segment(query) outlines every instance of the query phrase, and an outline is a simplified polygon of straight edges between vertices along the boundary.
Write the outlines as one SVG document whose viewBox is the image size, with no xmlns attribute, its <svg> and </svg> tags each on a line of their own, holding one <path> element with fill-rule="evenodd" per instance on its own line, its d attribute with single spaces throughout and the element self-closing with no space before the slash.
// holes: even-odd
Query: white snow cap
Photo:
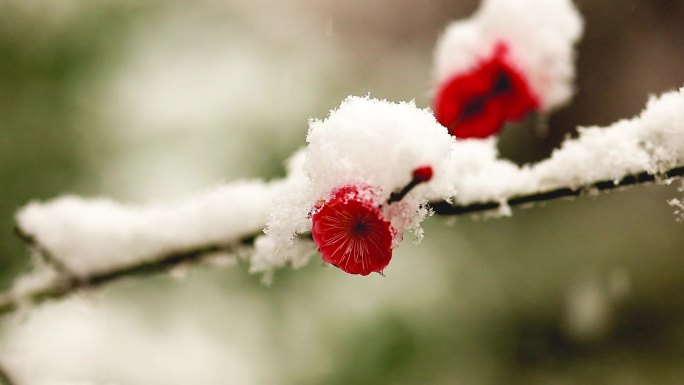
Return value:
<svg viewBox="0 0 684 385">
<path fill-rule="evenodd" d="M 575 55 L 574 46 L 583 33 L 583 23 L 581 17 L 571 0 L 484 0 L 478 11 L 469 19 L 454 22 L 447 29 L 438 43 L 435 53 L 435 71 L 436 85 L 440 86 L 455 76 L 472 70 L 482 61 L 492 57 L 498 44 L 503 44 L 508 48 L 507 57 L 511 65 L 525 76 L 534 94 L 538 97 L 541 109 L 547 111 L 566 103 L 573 94 L 574 66 Z"/>
<path fill-rule="evenodd" d="M 580 128 L 580 136 L 576 139 L 566 141 L 550 158 L 539 163 L 533 168 L 538 179 L 539 189 L 549 189 L 567 186 L 576 187 L 604 180 L 618 180 L 627 175 L 646 171 L 653 174 L 661 173 L 675 167 L 684 165 L 684 87 L 679 90 L 666 93 L 658 97 L 651 97 L 642 113 L 635 118 L 619 121 L 608 127 L 596 127 Z"/>
<path fill-rule="evenodd" d="M 430 111 L 417 108 L 413 102 L 396 103 L 364 97 L 349 97 L 324 120 L 311 120 L 307 139 L 308 143 L 303 167 L 306 177 L 291 186 L 284 192 L 268 222 L 266 232 L 275 239 L 276 245 L 287 246 L 296 234 L 308 231 L 311 225 L 310 213 L 318 201 L 327 200 L 335 189 L 349 185 L 366 184 L 374 190 L 376 207 L 386 202 L 392 192 L 399 190 L 411 181 L 413 170 L 422 166 L 432 166 L 434 177 L 427 183 L 419 185 L 400 202 L 383 206 L 383 215 L 398 233 L 395 245 L 401 240 L 401 235 L 406 229 L 418 226 L 427 213 L 424 203 L 429 199 L 444 199 L 452 194 L 452 184 L 447 175 L 451 147 L 455 141 L 443 126 L 439 125 Z"/>
<path fill-rule="evenodd" d="M 35 239 L 37 243 L 73 273 L 79 276 L 85 276 L 160 258 L 169 254 L 228 244 L 262 229 L 277 191 L 282 182 L 267 183 L 258 181 L 246 181 L 233 183 L 215 188 L 180 201 L 138 206 L 118 203 L 108 199 L 85 199 L 73 196 L 65 196 L 44 203 L 34 202 L 27 205 L 16 216 L 17 223 L 21 230 Z"/>
</svg>

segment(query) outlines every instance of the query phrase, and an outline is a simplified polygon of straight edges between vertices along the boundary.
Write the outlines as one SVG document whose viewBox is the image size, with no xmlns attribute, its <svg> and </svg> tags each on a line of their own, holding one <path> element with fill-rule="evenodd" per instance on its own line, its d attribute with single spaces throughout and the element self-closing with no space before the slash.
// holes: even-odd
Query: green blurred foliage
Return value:
<svg viewBox="0 0 684 385">
<path fill-rule="evenodd" d="M 88 166 L 82 148 L 90 145 L 88 134 L 92 106 L 84 95 L 97 84 L 97 79 L 110 70 L 111 60 L 115 60 L 118 45 L 126 35 L 126 27 L 144 14 L 145 7 L 134 8 L 110 2 L 101 2 L 96 5 L 84 5 L 77 10 L 78 15 L 63 23 L 51 13 L 50 7 L 16 1 L 2 1 L 0 5 L 0 179 L 3 189 L 0 207 L 0 287 L 7 287 L 11 278 L 26 265 L 28 260 L 25 246 L 13 234 L 13 214 L 21 206 L 34 199 L 45 199 L 69 192 L 87 192 L 78 189 L 88 177 Z"/>
<path fill-rule="evenodd" d="M 183 295 L 189 288 L 209 285 L 227 296 L 245 296 L 256 313 L 267 317 L 269 346 L 293 370 L 283 369 L 293 384 L 677 384 L 684 376 L 684 237 L 665 200 L 677 194 L 674 187 L 644 186 L 610 195 L 549 203 L 546 207 L 516 211 L 511 218 L 492 220 L 459 219 L 454 225 L 436 217 L 427 221 L 425 241 L 419 246 L 405 245 L 398 251 L 385 279 L 361 281 L 323 268 L 314 261 L 304 270 L 278 272 L 274 289 L 265 288 L 242 267 L 228 273 L 202 270 L 183 287 L 165 277 L 114 289 L 113 299 L 137 309 L 154 325 L 162 324 L 171 306 L 159 296 Z M 48 11 L 0 0 L 0 181 L 3 187 L 0 203 L 0 286 L 6 287 L 28 261 L 26 249 L 12 234 L 14 211 L 29 200 L 50 198 L 65 193 L 102 194 L 92 161 L 94 152 L 127 156 L 125 140 L 113 143 L 92 128 L 102 122 L 91 97 L 117 69 L 132 28 L 166 9 L 158 2 L 82 2 L 76 15 L 58 23 Z M 506 131 L 501 144 L 503 154 L 521 164 L 546 157 L 579 124 L 603 124 L 638 113 L 648 94 L 681 86 L 684 64 L 680 43 L 684 39 L 682 2 L 580 2 L 588 23 L 579 58 L 579 93 L 571 106 L 550 117 L 538 117 Z M 392 23 L 379 27 L 383 15 L 370 12 L 369 21 L 348 9 L 343 12 L 329 1 L 312 11 L 337 16 L 337 44 L 349 51 L 340 56 L 339 66 L 321 71 L 330 84 L 322 85 L 308 116 L 321 117 L 348 93 L 403 99 L 415 97 L 420 105 L 428 105 L 429 57 L 434 38 L 447 20 L 466 15 L 475 2 L 460 6 L 459 12 L 446 12 L 456 5 L 447 0 L 413 6 L 429 8 L 423 15 L 393 16 Z M 282 173 L 283 156 L 304 142 L 305 115 L 299 128 L 287 131 L 301 136 L 275 143 L 270 132 L 255 129 L 281 123 L 267 108 L 249 127 L 257 130 L 250 139 L 262 178 Z M 192 298 L 189 312 L 208 317 L 207 328 L 223 334 L 220 314 L 230 314 L 231 308 L 209 306 Z M 355 304 L 397 297 L 397 304 L 377 303 L 377 311 L 344 316 Z M 300 331 L 296 325 L 309 318 L 325 322 Z M 420 303 L 431 286 L 440 288 L 431 302 Z M 549 120 L 549 135 L 541 137 L 534 131 Z M 412 32 L 400 22 L 420 17 Z M 241 34 L 263 33 L 248 22 Z M 389 65 L 408 71 L 402 78 Z M 318 341 L 311 350 L 299 344 L 312 344 L 308 337 Z M 287 51 L 288 42 L 276 44 L 278 50 Z M 649 49 L 649 55 L 640 56 L 638 49 Z M 379 295 L 390 286 L 396 291 Z"/>
</svg>

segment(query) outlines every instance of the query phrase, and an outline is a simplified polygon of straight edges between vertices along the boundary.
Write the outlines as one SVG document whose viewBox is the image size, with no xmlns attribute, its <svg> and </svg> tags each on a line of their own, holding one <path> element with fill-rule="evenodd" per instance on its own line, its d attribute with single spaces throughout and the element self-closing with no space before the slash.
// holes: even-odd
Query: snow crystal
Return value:
<svg viewBox="0 0 684 385">
<path fill-rule="evenodd" d="M 668 204 L 675 209 L 674 213 L 676 217 L 678 222 L 684 222 L 684 199 L 683 199 L 674 198 L 670 200 L 669 199 Z"/>
<path fill-rule="evenodd" d="M 305 266 L 309 261 L 311 256 L 316 253 L 316 248 L 312 240 L 296 239 L 291 246 L 281 252 L 273 237 L 265 235 L 256 238 L 254 246 L 254 252 L 251 258 L 250 273 L 258 273 L 263 274 L 263 282 L 267 284 L 271 284 L 273 277 L 274 269 L 283 267 L 289 263 L 296 269 Z"/>
<path fill-rule="evenodd" d="M 674 214 L 678 223 L 684 223 L 684 178 L 680 183 L 680 185 L 677 190 L 678 192 L 682 194 L 682 198 L 673 198 L 667 202 L 669 205 L 674 208 Z"/>
<path fill-rule="evenodd" d="M 311 120 L 307 138 L 308 144 L 302 166 L 305 176 L 286 188 L 269 219 L 266 231 L 276 245 L 287 246 L 296 234 L 308 231 L 311 225 L 310 214 L 316 203 L 329 198 L 334 189 L 349 185 L 363 184 L 371 187 L 375 193 L 373 197 L 376 208 L 384 204 L 392 192 L 400 190 L 412 180 L 412 170 L 422 166 L 431 166 L 435 176 L 430 182 L 419 185 L 400 202 L 382 206 L 383 217 L 389 220 L 396 231 L 395 246 L 399 242 L 404 231 L 410 227 L 415 228 L 429 212 L 425 206 L 427 199 L 444 199 L 453 193 L 447 170 L 451 148 L 455 140 L 450 136 L 445 128 L 437 123 L 430 111 L 418 108 L 412 103 L 396 103 L 364 97 L 349 97 L 326 120 Z"/>
<path fill-rule="evenodd" d="M 526 76 L 541 105 L 542 110 L 550 110 L 567 102 L 573 93 L 572 82 L 575 76 L 574 61 L 574 45 L 582 35 L 583 25 L 580 15 L 570 0 L 485 0 L 478 11 L 469 19 L 452 23 L 447 29 L 438 44 L 435 53 L 435 77 L 438 86 L 455 75 L 469 71 L 483 60 L 492 56 L 498 44 L 503 44 L 508 47 L 509 58 L 514 66 Z"/>
</svg>

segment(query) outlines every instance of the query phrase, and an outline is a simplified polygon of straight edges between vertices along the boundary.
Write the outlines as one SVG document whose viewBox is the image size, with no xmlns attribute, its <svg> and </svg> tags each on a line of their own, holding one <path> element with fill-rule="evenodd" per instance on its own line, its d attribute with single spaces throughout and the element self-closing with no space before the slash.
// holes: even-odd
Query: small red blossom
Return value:
<svg viewBox="0 0 684 385">
<path fill-rule="evenodd" d="M 528 113 L 539 108 L 539 101 L 530 88 L 525 77 L 515 68 L 510 64 L 507 58 L 507 47 L 502 43 L 497 46 L 492 57 L 479 63 L 474 69 L 464 74 L 459 74 L 450 79 L 437 93 L 434 106 L 436 118 L 440 123 L 449 129 L 450 134 L 458 138 L 485 138 L 498 133 L 507 121 L 518 121 L 525 117 Z"/>
<path fill-rule="evenodd" d="M 431 180 L 433 175 L 433 170 L 431 166 L 423 166 L 417 168 L 413 170 L 413 180 L 414 180 L 419 183 L 423 183 L 427 182 Z"/>
<path fill-rule="evenodd" d="M 373 272 L 381 272 L 389 264 L 392 254 L 392 241 L 394 231 L 389 222 L 383 219 L 379 208 L 372 203 L 372 191 L 367 186 L 346 186 L 336 190 L 331 198 L 318 208 L 312 217 L 312 236 L 324 261 L 333 265 L 350 274 L 368 275 Z"/>
</svg>

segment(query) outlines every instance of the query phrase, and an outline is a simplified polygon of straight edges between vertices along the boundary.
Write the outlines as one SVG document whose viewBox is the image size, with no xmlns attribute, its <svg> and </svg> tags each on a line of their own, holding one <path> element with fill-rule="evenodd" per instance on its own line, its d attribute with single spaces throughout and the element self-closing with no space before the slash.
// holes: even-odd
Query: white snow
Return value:
<svg viewBox="0 0 684 385">
<path fill-rule="evenodd" d="M 305 266 L 316 252 L 315 244 L 311 240 L 301 239 L 296 239 L 290 247 L 280 251 L 273 237 L 266 235 L 256 237 L 254 245 L 254 252 L 250 260 L 250 273 L 262 274 L 262 282 L 269 284 L 272 282 L 274 270 L 285 266 L 289 263 L 295 269 Z"/>
<path fill-rule="evenodd" d="M 682 198 L 673 198 L 668 200 L 668 204 L 674 209 L 674 214 L 676 218 L 677 222 L 684 223 L 684 180 L 683 178 L 677 191 L 682 194 Z"/>
<path fill-rule="evenodd" d="M 224 245 L 259 231 L 263 226 L 280 183 L 267 183 L 256 181 L 244 181 L 218 187 L 181 201 L 145 206 L 137 206 L 118 203 L 108 199 L 84 199 L 73 196 L 61 197 L 45 203 L 32 202 L 17 214 L 17 222 L 23 231 L 34 237 L 53 257 L 59 259 L 73 274 L 84 276 L 134 264 L 169 254 L 214 245 Z"/>
<path fill-rule="evenodd" d="M 519 167 L 511 161 L 498 158 L 498 151 L 496 147 L 496 139 L 491 138 L 484 140 L 460 140 L 452 147 L 453 157 L 450 170 L 450 179 L 454 185 L 457 194 L 452 198 L 456 203 L 465 204 L 494 201 L 504 201 L 510 196 L 529 189 L 536 182 L 528 169 Z"/>
<path fill-rule="evenodd" d="M 53 288 L 61 283 L 64 277 L 60 276 L 60 272 L 55 267 L 43 262 L 37 262 L 31 271 L 21 275 L 16 278 L 8 292 L 4 293 L 0 296 L 0 304 L 7 304 L 13 302 L 19 306 L 19 312 L 26 310 L 32 305 L 32 299 L 31 297 L 34 293 L 44 291 Z"/>
<path fill-rule="evenodd" d="M 286 163 L 288 176 L 283 179 L 266 182 L 257 180 L 236 182 L 225 184 L 177 201 L 144 205 L 134 205 L 119 203 L 106 198 L 89 199 L 72 196 L 60 197 L 50 201 L 29 203 L 16 214 L 16 222 L 20 229 L 35 240 L 41 248 L 64 265 L 72 274 L 83 277 L 162 258 L 168 255 L 210 247 L 231 245 L 243 237 L 254 235 L 262 230 L 271 211 L 274 201 L 284 187 L 302 177 L 303 151 L 297 151 Z"/>
<path fill-rule="evenodd" d="M 477 12 L 469 19 L 453 22 L 447 29 L 438 43 L 435 53 L 435 78 L 437 87 L 456 75 L 469 71 L 482 61 L 492 56 L 497 43 L 506 44 L 512 65 L 525 75 L 540 102 L 542 110 L 548 111 L 567 102 L 573 93 L 574 67 L 575 55 L 574 46 L 583 33 L 583 23 L 580 15 L 571 0 L 485 0 Z"/>
<path fill-rule="evenodd" d="M 684 199 L 673 198 L 667 202 L 670 206 L 674 208 L 674 215 L 676 216 L 676 220 L 679 222 L 684 222 Z"/>
</svg>

